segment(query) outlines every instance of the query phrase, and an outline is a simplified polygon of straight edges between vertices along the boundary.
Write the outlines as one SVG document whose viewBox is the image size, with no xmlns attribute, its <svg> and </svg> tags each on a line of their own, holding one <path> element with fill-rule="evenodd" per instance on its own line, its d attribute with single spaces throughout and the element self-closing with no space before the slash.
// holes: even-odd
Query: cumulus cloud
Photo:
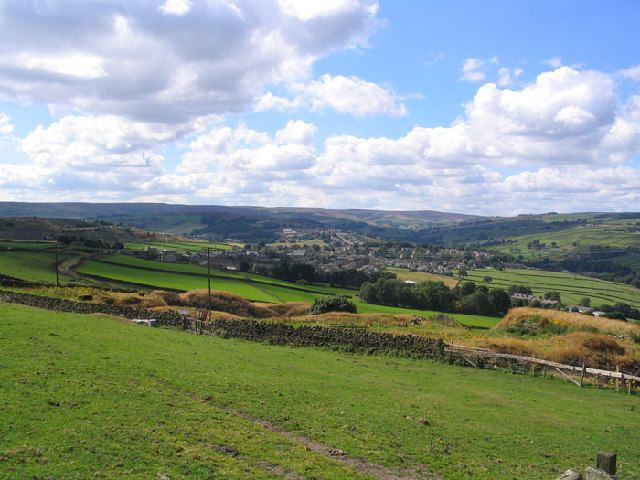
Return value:
<svg viewBox="0 0 640 480">
<path fill-rule="evenodd" d="M 302 98 L 298 97 L 292 100 L 282 97 L 274 95 L 272 92 L 267 92 L 258 98 L 254 106 L 254 111 L 259 112 L 264 112 L 272 110 L 281 111 L 293 110 L 300 107 L 302 104 Z"/>
<path fill-rule="evenodd" d="M 635 81 L 640 81 L 640 65 L 629 68 L 621 70 L 619 74 L 626 78 L 629 78 Z"/>
<path fill-rule="evenodd" d="M 63 170 L 79 167 L 86 171 L 94 169 L 103 173 L 107 167 L 117 169 L 131 167 L 144 167 L 158 163 L 159 157 L 152 152 L 157 144 L 173 141 L 181 136 L 180 129 L 158 123 L 144 123 L 125 121 L 116 116 L 72 116 L 62 118 L 47 127 L 39 126 L 21 141 L 21 150 L 29 156 L 36 165 Z M 182 127 L 189 132 L 196 128 L 190 124 Z"/>
<path fill-rule="evenodd" d="M 47 127 L 39 126 L 21 141 L 20 149 L 32 162 L 28 165 L 1 165 L 3 174 L 0 179 L 0 190 L 14 192 L 24 190 L 16 199 L 26 192 L 26 201 L 47 200 L 46 195 L 53 195 L 58 200 L 121 200 L 142 189 L 145 183 L 165 174 L 162 156 L 153 151 L 157 144 L 174 140 L 182 135 L 179 128 L 156 123 L 142 123 L 126 121 L 116 116 L 67 116 Z M 189 131 L 198 130 L 197 126 L 190 125 L 181 127 Z"/>
<path fill-rule="evenodd" d="M 563 65 L 562 59 L 558 57 L 554 57 L 545 61 L 544 63 L 550 66 L 555 69 L 561 68 Z"/>
<path fill-rule="evenodd" d="M 604 140 L 615 122 L 617 106 L 613 82 L 609 76 L 596 71 L 576 71 L 566 66 L 557 70 L 540 74 L 535 83 L 519 91 L 497 88 L 496 84 L 486 84 L 478 90 L 474 99 L 466 108 L 467 144 L 473 145 L 473 155 L 486 156 L 481 152 L 492 151 L 492 158 L 504 164 L 555 163 L 600 163 L 612 160 L 616 152 L 607 147 Z"/>
<path fill-rule="evenodd" d="M 640 151 L 640 96 L 633 96 L 620 105 L 613 76 L 600 72 L 564 67 L 540 74 L 535 82 L 516 90 L 488 83 L 480 87 L 460 118 L 450 125 L 430 128 L 417 126 L 399 138 L 341 135 L 327 138 L 322 148 L 316 146 L 316 126 L 303 120 L 290 121 L 273 134 L 240 125 L 233 127 L 218 125 L 203 130 L 189 141 L 174 173 L 167 171 L 153 146 L 179 137 L 172 127 L 153 123 L 120 121 L 114 116 L 65 117 L 48 127 L 40 127 L 22 141 L 22 149 L 33 160 L 32 168 L 10 167 L 0 181 L 0 198 L 7 190 L 22 185 L 38 186 L 39 191 L 62 192 L 58 197 L 70 199 L 73 183 L 84 185 L 105 201 L 126 192 L 127 199 L 164 200 L 205 203 L 449 210 L 472 213 L 512 214 L 541 210 L 608 210 L 633 209 L 640 205 L 640 168 L 631 161 Z M 185 132 L 204 127 L 185 123 Z M 78 192 L 75 199 L 82 200 L 85 193 Z"/>
<path fill-rule="evenodd" d="M 331 76 L 327 74 L 322 76 L 321 81 L 314 81 L 304 87 L 304 92 L 309 98 L 314 109 L 322 108 L 329 106 L 342 113 L 352 113 L 357 116 L 362 116 L 382 113 L 394 116 L 402 116 L 407 113 L 404 104 L 396 102 L 393 94 L 376 84 L 355 77 Z"/>
<path fill-rule="evenodd" d="M 290 0 L 225 0 L 206 2 L 194 2 L 190 0 L 166 0 L 162 3 L 148 1 L 132 2 L 89 0 L 43 2 L 5 2 L 0 9 L 0 93 L 8 98 L 69 108 L 91 115 L 120 115 L 136 121 L 181 124 L 201 116 L 245 111 L 266 85 L 307 78 L 313 61 L 335 49 L 364 45 L 376 21 L 377 0 L 328 0 L 324 2 L 305 2 Z"/>
<path fill-rule="evenodd" d="M 353 0 L 325 0 L 321 2 L 311 2 L 307 0 L 278 0 L 278 4 L 284 13 L 297 18 L 305 22 L 318 17 L 326 17 L 338 15 L 345 12 L 352 12 L 357 10 L 360 6 L 360 2 Z M 368 7 L 370 15 L 376 15 L 378 8 L 377 3 L 370 3 Z"/>
<path fill-rule="evenodd" d="M 156 183 L 164 181 L 166 186 L 182 182 L 186 179 L 192 183 L 198 180 L 204 180 L 193 193 L 200 198 L 253 199 L 251 200 L 270 198 L 274 193 L 287 189 L 289 185 L 304 185 L 312 182 L 306 170 L 314 164 L 316 155 L 313 143 L 316 127 L 301 121 L 290 121 L 284 128 L 276 132 L 273 136 L 241 126 L 235 129 L 227 127 L 213 129 L 192 142 L 177 169 L 178 176 L 157 180 Z"/>
<path fill-rule="evenodd" d="M 484 80 L 486 77 L 486 71 L 489 66 L 499 64 L 498 57 L 494 57 L 489 60 L 485 60 L 473 58 L 466 59 L 463 64 L 463 75 L 460 80 L 471 82 L 476 82 Z"/>
<path fill-rule="evenodd" d="M 13 131 L 14 127 L 11 123 L 10 118 L 6 113 L 0 113 L 0 139 L 1 137 L 10 135 Z"/>
<path fill-rule="evenodd" d="M 167 15 L 176 15 L 181 16 L 187 14 L 192 6 L 192 2 L 189 0 L 166 0 L 166 2 L 157 8 L 162 12 Z"/>
<path fill-rule="evenodd" d="M 486 63 L 484 60 L 469 58 L 464 61 L 463 68 L 463 73 L 462 80 L 473 82 L 484 80 L 486 75 L 484 71 L 482 70 Z"/>
<path fill-rule="evenodd" d="M 403 116 L 407 114 L 406 107 L 395 93 L 374 83 L 365 81 L 355 76 L 347 77 L 341 75 L 335 76 L 325 74 L 318 80 L 314 80 L 308 83 L 294 83 L 288 88 L 298 94 L 291 100 L 286 98 L 275 96 L 270 92 L 263 95 L 257 100 L 254 110 L 261 111 L 276 110 L 280 111 L 297 109 L 303 107 L 316 111 L 331 108 L 343 114 L 351 114 L 357 117 L 376 115 L 387 115 L 393 117 Z"/>
<path fill-rule="evenodd" d="M 410 165 L 407 179 L 415 181 L 421 178 L 420 168 L 479 165 L 499 167 L 508 166 L 523 168 L 529 165 L 602 164 L 622 159 L 633 150 L 632 141 L 635 126 L 639 123 L 631 115 L 638 110 L 634 103 L 627 108 L 628 112 L 619 113 L 611 77 L 598 72 L 578 71 L 565 67 L 541 74 L 536 82 L 520 90 L 501 89 L 491 82 L 479 88 L 473 100 L 466 105 L 466 115 L 447 127 L 426 128 L 416 127 L 399 140 L 379 139 L 360 139 L 353 137 L 337 137 L 328 140 L 324 158 L 334 158 L 338 169 L 344 169 L 349 162 L 364 162 L 368 165 L 394 165 L 390 178 L 403 172 L 397 165 Z M 353 164 L 354 171 L 359 167 Z"/>
<path fill-rule="evenodd" d="M 503 87 L 512 85 L 521 75 L 524 71 L 519 68 L 511 69 L 504 67 L 499 69 L 499 76 L 498 85 Z"/>
<path fill-rule="evenodd" d="M 211 176 L 217 190 L 250 201 L 281 198 L 280 186 L 288 192 L 288 204 L 304 202 L 337 207 L 347 204 L 366 207 L 437 208 L 480 213 L 489 202 L 496 212 L 506 214 L 535 210 L 541 198 L 555 209 L 566 211 L 560 204 L 568 191 L 585 205 L 597 197 L 601 208 L 616 209 L 620 198 L 630 199 L 628 189 L 639 179 L 638 169 L 623 163 L 640 150 L 640 98 L 633 97 L 623 106 L 617 104 L 612 76 L 592 71 L 579 71 L 564 67 L 540 75 L 535 82 L 519 90 L 509 90 L 490 83 L 479 88 L 473 100 L 466 105 L 466 115 L 447 127 L 415 127 L 404 136 L 397 139 L 383 137 L 365 138 L 344 135 L 327 138 L 322 151 L 316 152 L 311 145 L 314 126 L 301 122 L 290 123 L 272 138 L 241 127 L 235 130 L 229 128 L 215 129 L 193 142 L 181 166 L 184 172 Z M 260 178 L 259 187 L 246 179 Z M 508 175 L 502 173 L 504 166 L 515 172 Z M 625 175 L 625 181 L 613 181 L 619 175 Z"/>
</svg>

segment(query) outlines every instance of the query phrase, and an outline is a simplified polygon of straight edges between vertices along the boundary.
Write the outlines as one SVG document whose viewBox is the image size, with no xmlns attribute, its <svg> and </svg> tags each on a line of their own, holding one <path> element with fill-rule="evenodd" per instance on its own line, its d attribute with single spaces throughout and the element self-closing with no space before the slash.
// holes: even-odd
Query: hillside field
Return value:
<svg viewBox="0 0 640 480">
<path fill-rule="evenodd" d="M 362 356 L 319 349 L 288 348 L 194 335 L 168 329 L 152 329 L 109 317 L 65 314 L 12 305 L 0 305 L 0 430 L 3 440 L 0 450 L 0 478 L 73 478 L 155 478 L 159 473 L 174 478 L 372 478 L 373 467 L 408 478 L 429 478 L 438 473 L 446 478 L 554 478 L 570 467 L 586 469 L 600 449 L 618 452 L 618 478 L 640 477 L 640 416 L 640 398 L 607 390 L 581 389 L 563 381 L 446 365 L 431 361 L 384 356 Z"/>
<path fill-rule="evenodd" d="M 605 247 L 607 252 L 621 251 L 621 253 L 630 248 L 638 249 L 640 245 L 640 221 L 636 219 L 619 219 L 609 218 L 603 219 L 591 218 L 588 223 L 556 231 L 540 232 L 517 236 L 508 239 L 509 243 L 499 246 L 492 246 L 490 249 L 518 256 L 522 255 L 524 260 L 539 260 L 545 258 L 552 260 L 561 260 L 568 254 L 587 253 L 591 251 L 603 252 Z M 546 244 L 548 248 L 540 249 L 532 249 L 527 246 L 536 239 L 541 244 Z M 632 257 L 615 257 L 616 262 L 624 262 L 625 258 L 638 259 L 637 251 Z M 556 217 L 550 216 L 546 221 L 553 221 Z"/>
<path fill-rule="evenodd" d="M 302 302 L 314 303 L 315 298 L 329 294 L 342 294 L 350 297 L 361 313 L 406 314 L 429 316 L 439 312 L 406 309 L 365 303 L 355 296 L 358 291 L 332 287 L 324 284 L 314 284 L 303 286 L 258 275 L 212 270 L 212 289 L 238 294 L 249 300 L 269 303 Z M 195 265 L 186 265 L 140 259 L 124 255 L 115 255 L 103 261 L 88 261 L 78 271 L 83 274 L 93 275 L 101 278 L 147 286 L 151 288 L 164 288 L 185 291 L 207 288 L 207 268 Z M 491 327 L 499 322 L 499 318 L 475 315 L 450 314 L 464 325 L 483 327 Z"/>
<path fill-rule="evenodd" d="M 190 241 L 184 240 L 178 241 L 173 241 L 128 242 L 124 244 L 125 248 L 135 250 L 145 250 L 149 248 L 155 248 L 159 250 L 167 250 L 181 253 L 190 252 L 206 251 L 207 247 L 213 250 L 231 250 L 234 246 L 224 243 L 216 243 L 197 241 Z"/>
<path fill-rule="evenodd" d="M 506 289 L 511 285 L 521 285 L 530 287 L 535 295 L 543 295 L 547 292 L 555 291 L 560 292 L 562 304 L 579 304 L 582 297 L 590 297 L 592 306 L 597 307 L 604 303 L 613 304 L 620 302 L 626 303 L 636 308 L 640 307 L 640 290 L 628 285 L 610 282 L 593 278 L 569 273 L 553 272 L 538 270 L 528 270 L 506 269 L 502 271 L 487 268 L 467 271 L 467 275 L 461 279 L 461 282 L 473 282 L 477 285 L 483 284 L 489 287 L 496 287 Z M 484 284 L 485 277 L 490 277 L 492 281 Z"/>
<path fill-rule="evenodd" d="M 398 279 L 408 281 L 413 281 L 417 283 L 431 281 L 442 282 L 450 288 L 454 288 L 459 283 L 458 279 L 451 276 L 447 276 L 426 272 L 416 272 L 403 268 L 389 267 L 385 270 L 396 274 Z"/>
<path fill-rule="evenodd" d="M 6 275 L 32 282 L 42 282 L 52 284 L 56 284 L 55 258 L 55 253 L 50 251 L 41 251 L 42 249 L 34 245 L 32 249 L 14 250 L 0 251 L 0 273 Z M 67 284 L 72 278 L 59 272 L 59 280 L 61 284 Z M 65 254 L 61 252 L 59 256 L 59 261 L 62 262 L 66 258 Z"/>
</svg>

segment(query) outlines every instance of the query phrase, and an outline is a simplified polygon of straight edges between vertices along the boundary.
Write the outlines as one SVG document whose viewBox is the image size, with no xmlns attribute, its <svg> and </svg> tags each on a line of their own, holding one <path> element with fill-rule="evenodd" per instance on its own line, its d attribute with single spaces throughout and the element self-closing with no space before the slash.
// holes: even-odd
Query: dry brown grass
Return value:
<svg viewBox="0 0 640 480">
<path fill-rule="evenodd" d="M 137 293 L 119 293 L 111 292 L 109 293 L 105 293 L 99 296 L 94 296 L 92 303 L 99 303 L 128 306 L 135 308 L 156 309 L 167 305 L 162 295 L 156 292 L 143 294 Z"/>
<path fill-rule="evenodd" d="M 224 315 L 229 314 L 239 317 L 266 318 L 299 315 L 309 311 L 311 306 L 309 303 L 297 302 L 281 304 L 253 303 L 238 295 L 221 291 L 211 291 L 211 310 L 218 312 Z M 194 290 L 185 293 L 179 294 L 168 292 L 163 292 L 160 294 L 168 305 L 181 307 L 202 308 L 206 308 L 208 304 L 208 290 Z"/>
<path fill-rule="evenodd" d="M 629 368 L 640 365 L 640 346 L 632 341 L 632 335 L 640 335 L 640 326 L 617 320 L 556 311 L 530 308 L 525 307 L 511 310 L 507 315 L 480 344 L 496 352 L 535 357 L 577 365 L 584 363 L 588 366 L 612 370 L 617 366 Z M 516 337 L 500 334 L 501 328 L 512 325 L 530 324 L 537 323 L 541 325 L 553 323 L 567 326 L 567 334 L 548 337 Z"/>
<path fill-rule="evenodd" d="M 310 310 L 312 305 L 307 302 L 291 302 L 289 303 L 277 304 L 255 303 L 254 305 L 258 307 L 266 308 L 271 312 L 273 312 L 273 316 L 278 316 L 287 317 L 298 316 L 307 314 Z"/>
<path fill-rule="evenodd" d="M 269 319 L 269 321 L 278 321 L 296 325 L 305 324 L 316 324 L 328 326 L 335 325 L 366 327 L 372 331 L 396 334 L 411 334 L 443 339 L 446 342 L 461 343 L 465 342 L 471 344 L 480 340 L 483 334 L 478 330 L 474 330 L 464 326 L 454 319 L 443 316 L 439 318 L 419 318 L 413 315 L 367 314 L 356 314 L 340 312 L 331 312 L 326 314 L 314 315 L 304 315 L 287 318 Z"/>
<path fill-rule="evenodd" d="M 561 312 L 553 310 L 539 309 L 527 307 L 511 309 L 501 322 L 493 328 L 494 330 L 509 325 L 516 325 L 527 321 L 528 317 L 537 316 L 550 322 L 560 323 L 565 325 L 570 328 L 577 329 L 588 330 L 608 335 L 621 335 L 625 336 L 636 335 L 640 335 L 640 325 L 629 323 L 619 320 L 611 319 L 604 317 L 595 317 L 588 315 L 583 315 L 576 313 Z"/>
<path fill-rule="evenodd" d="M 431 281 L 438 282 L 442 282 L 450 288 L 454 288 L 458 285 L 459 281 L 455 278 L 426 272 L 419 272 L 403 271 L 392 269 L 393 273 L 395 273 L 398 279 L 403 280 L 408 280 L 418 282 L 418 283 Z"/>
<path fill-rule="evenodd" d="M 401 334 L 411 334 L 442 338 L 445 342 L 485 347 L 495 352 L 541 358 L 566 363 L 610 369 L 640 366 L 640 346 L 632 341 L 632 335 L 640 335 L 640 325 L 604 318 L 598 318 L 571 313 L 525 307 L 511 310 L 498 325 L 490 331 L 473 330 L 445 316 L 428 318 L 419 318 L 412 315 L 358 314 L 335 312 L 319 315 L 309 315 L 311 304 L 301 302 L 280 304 L 252 303 L 237 295 L 213 290 L 211 300 L 212 318 L 257 318 L 292 324 L 350 325 L 369 328 L 373 331 Z M 180 294 L 160 291 L 144 294 L 104 293 L 100 296 L 94 295 L 94 301 L 159 310 L 184 308 L 195 309 L 207 307 L 208 290 L 197 290 Z M 541 326 L 555 324 L 567 326 L 567 334 L 553 336 L 543 335 L 527 337 L 517 337 L 504 331 L 504 327 L 521 324 L 533 324 Z"/>
</svg>

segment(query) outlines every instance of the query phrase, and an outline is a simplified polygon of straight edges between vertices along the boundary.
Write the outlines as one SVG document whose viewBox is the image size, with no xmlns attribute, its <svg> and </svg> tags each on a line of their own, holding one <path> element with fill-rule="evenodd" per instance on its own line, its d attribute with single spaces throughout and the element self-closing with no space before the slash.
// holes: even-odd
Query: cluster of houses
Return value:
<svg viewBox="0 0 640 480">
<path fill-rule="evenodd" d="M 593 308 L 579 305 L 566 305 L 565 308 L 567 311 L 572 312 L 583 314 L 590 315 L 597 317 L 607 316 L 606 312 L 600 311 Z"/>
<path fill-rule="evenodd" d="M 546 308 L 553 308 L 560 305 L 560 301 L 558 300 L 547 299 L 530 294 L 516 293 L 511 295 L 512 306 L 525 306 L 534 305 Z M 588 315 L 592 315 L 596 317 L 606 316 L 606 312 L 599 311 L 591 307 L 579 305 L 567 305 L 563 307 L 565 311 Z"/>
<path fill-rule="evenodd" d="M 436 273 L 442 275 L 451 276 L 453 270 L 482 268 L 489 260 L 488 253 L 465 250 L 437 248 L 433 250 L 426 248 L 405 246 L 401 247 L 387 242 L 370 242 L 359 234 L 334 230 L 323 230 L 311 233 L 313 237 L 323 239 L 323 245 L 291 245 L 290 241 L 309 237 L 309 232 L 299 232 L 285 227 L 282 232 L 282 238 L 286 243 L 268 246 L 252 245 L 243 248 L 239 247 L 226 251 L 211 251 L 209 259 L 206 251 L 180 252 L 151 248 L 138 254 L 146 255 L 151 251 L 160 261 L 173 262 L 180 261 L 206 265 L 210 260 L 212 268 L 231 270 L 249 270 L 253 272 L 267 274 L 286 256 L 293 262 L 301 262 L 312 265 L 319 272 L 328 273 L 347 270 L 356 270 L 368 273 L 380 272 L 389 267 L 404 268 L 415 271 Z"/>
<path fill-rule="evenodd" d="M 453 270 L 483 268 L 491 260 L 486 252 L 440 248 L 435 250 L 416 247 L 396 247 L 384 242 L 372 246 L 354 233 L 335 231 L 323 231 L 324 245 L 283 245 L 238 247 L 225 251 L 220 250 L 184 252 L 163 250 L 151 247 L 143 251 L 130 251 L 134 255 L 148 255 L 151 251 L 160 261 L 171 262 L 180 261 L 205 265 L 209 264 L 215 269 L 236 271 L 241 270 L 268 275 L 285 257 L 292 262 L 300 262 L 312 265 L 317 271 L 327 274 L 340 271 L 356 270 L 369 274 L 380 272 L 389 267 L 404 268 L 415 271 L 436 273 L 451 276 Z M 557 308 L 561 301 L 523 293 L 513 293 L 511 297 L 512 306 L 525 306 L 534 305 L 546 308 Z M 606 314 L 593 308 L 579 305 L 565 305 L 564 310 L 600 317 Z M 283 239 L 291 241 L 300 237 L 301 233 L 290 229 L 283 229 Z M 519 268 L 520 264 L 510 265 L 504 267 Z"/>
<path fill-rule="evenodd" d="M 558 300 L 547 299 L 530 294 L 515 293 L 511 295 L 511 301 L 514 306 L 527 306 L 532 304 L 535 302 L 539 305 L 545 307 L 551 307 L 561 304 Z"/>
</svg>

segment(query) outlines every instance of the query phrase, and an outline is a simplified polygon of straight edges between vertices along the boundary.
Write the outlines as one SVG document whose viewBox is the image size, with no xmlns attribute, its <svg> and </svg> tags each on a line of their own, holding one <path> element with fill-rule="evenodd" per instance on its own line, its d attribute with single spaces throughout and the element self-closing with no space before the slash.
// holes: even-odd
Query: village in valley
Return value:
<svg viewBox="0 0 640 480">
<path fill-rule="evenodd" d="M 0 480 L 130 479 L 135 480 L 640 480 L 640 0 L 482 1 L 307 0 L 0 0 Z"/>
</svg>

